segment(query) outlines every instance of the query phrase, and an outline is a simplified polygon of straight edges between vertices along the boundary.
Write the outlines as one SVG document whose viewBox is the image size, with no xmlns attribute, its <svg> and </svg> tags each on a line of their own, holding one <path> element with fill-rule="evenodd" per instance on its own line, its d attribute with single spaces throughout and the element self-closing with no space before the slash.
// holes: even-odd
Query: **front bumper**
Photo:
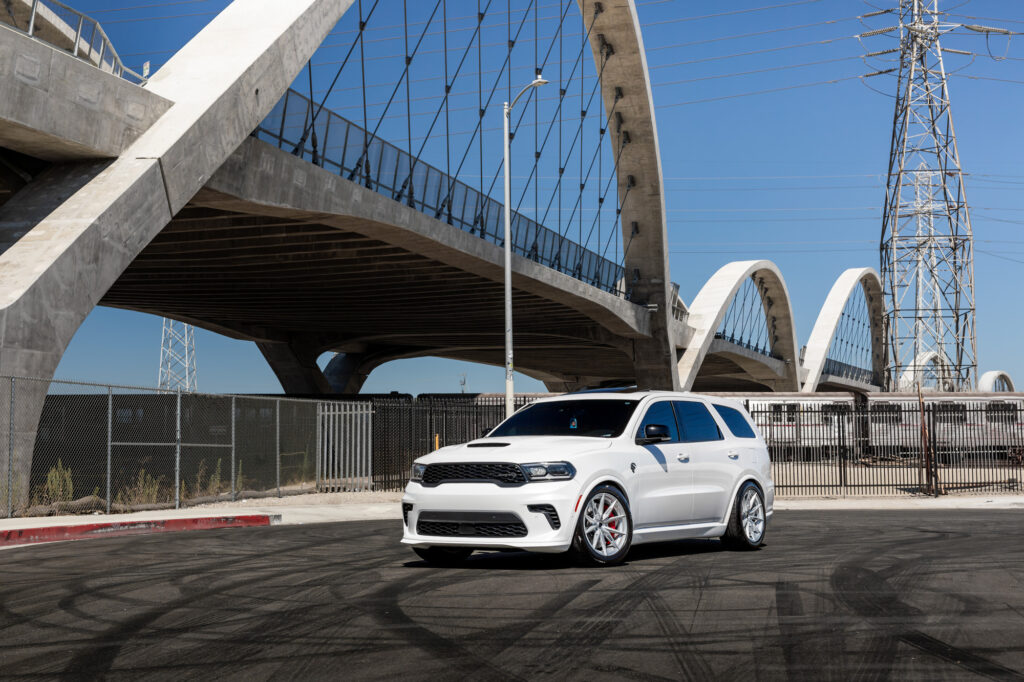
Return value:
<svg viewBox="0 0 1024 682">
<path fill-rule="evenodd" d="M 491 483 L 446 483 L 433 487 L 426 487 L 418 483 L 409 483 L 402 501 L 403 505 L 412 505 L 406 515 L 402 543 L 416 547 L 442 546 L 469 547 L 480 549 L 517 549 L 541 552 L 562 552 L 568 550 L 571 543 L 576 521 L 576 504 L 582 492 L 576 480 L 564 481 L 538 481 L 515 487 L 500 487 Z M 437 517 L 437 513 L 449 513 L 452 518 L 468 518 L 467 514 L 515 515 L 527 529 L 523 537 L 491 537 L 472 535 L 449 536 L 420 534 L 417 530 L 421 512 L 433 512 L 430 516 Z M 557 513 L 560 527 L 555 530 L 543 511 L 530 511 L 529 506 L 552 505 Z"/>
</svg>

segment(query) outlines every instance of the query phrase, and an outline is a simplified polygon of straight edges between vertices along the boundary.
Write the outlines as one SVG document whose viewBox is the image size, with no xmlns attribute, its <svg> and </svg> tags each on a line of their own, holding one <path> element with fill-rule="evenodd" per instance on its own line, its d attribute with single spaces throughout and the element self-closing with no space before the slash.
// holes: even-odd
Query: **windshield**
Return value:
<svg viewBox="0 0 1024 682">
<path fill-rule="evenodd" d="M 578 436 L 604 438 L 615 438 L 623 432 L 639 401 L 635 400 L 588 399 L 584 400 L 564 400 L 536 403 L 522 409 L 496 428 L 488 437 L 531 436 Z"/>
</svg>

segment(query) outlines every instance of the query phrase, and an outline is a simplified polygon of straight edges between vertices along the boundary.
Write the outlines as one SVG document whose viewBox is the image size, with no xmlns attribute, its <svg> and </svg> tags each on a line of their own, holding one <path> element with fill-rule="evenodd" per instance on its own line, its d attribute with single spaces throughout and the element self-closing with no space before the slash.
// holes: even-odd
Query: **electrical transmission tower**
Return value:
<svg viewBox="0 0 1024 682">
<path fill-rule="evenodd" d="M 975 384 L 977 366 L 973 253 L 973 235 L 964 188 L 950 106 L 940 36 L 962 25 L 940 23 L 937 0 L 899 0 L 900 63 L 881 240 L 881 270 L 887 305 L 885 324 L 888 343 L 887 389 L 894 390 L 920 384 L 941 390 L 970 390 Z"/>
<path fill-rule="evenodd" d="M 192 392 L 197 390 L 198 375 L 195 356 L 194 327 L 189 324 L 168 318 L 163 318 L 161 350 L 158 383 L 158 387 L 162 389 L 187 391 Z"/>
</svg>

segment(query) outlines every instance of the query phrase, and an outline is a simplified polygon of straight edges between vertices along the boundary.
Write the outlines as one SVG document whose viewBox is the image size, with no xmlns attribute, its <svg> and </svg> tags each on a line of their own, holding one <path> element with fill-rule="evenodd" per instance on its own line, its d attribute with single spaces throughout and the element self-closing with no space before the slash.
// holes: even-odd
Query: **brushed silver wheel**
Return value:
<svg viewBox="0 0 1024 682">
<path fill-rule="evenodd" d="M 753 481 L 746 481 L 740 489 L 734 501 L 732 512 L 725 533 L 722 537 L 722 541 L 727 545 L 735 549 L 746 550 L 755 550 L 762 545 L 767 529 L 766 524 L 767 520 L 765 503 L 760 489 Z"/>
<path fill-rule="evenodd" d="M 764 506 L 757 490 L 749 486 L 744 492 L 741 503 L 741 522 L 744 534 L 748 542 L 753 545 L 759 545 L 763 539 L 765 522 Z"/>
<path fill-rule="evenodd" d="M 621 506 L 620 501 L 610 493 L 600 493 L 589 500 L 584 513 L 584 533 L 588 542 L 595 553 L 605 557 L 614 555 L 623 549 L 627 540 L 629 531 L 629 521 Z"/>
<path fill-rule="evenodd" d="M 586 497 L 577 519 L 571 550 L 578 560 L 585 564 L 595 566 L 611 566 L 622 562 L 628 553 L 632 542 L 632 519 L 627 499 L 619 488 L 608 485 L 599 485 Z"/>
</svg>

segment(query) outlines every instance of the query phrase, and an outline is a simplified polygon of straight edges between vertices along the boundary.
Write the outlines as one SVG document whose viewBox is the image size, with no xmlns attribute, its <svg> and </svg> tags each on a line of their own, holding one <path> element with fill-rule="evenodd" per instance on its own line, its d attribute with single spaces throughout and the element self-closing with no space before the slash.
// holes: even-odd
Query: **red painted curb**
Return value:
<svg viewBox="0 0 1024 682">
<path fill-rule="evenodd" d="M 114 522 L 67 525 L 0 531 L 0 546 L 5 546 L 69 540 L 76 540 L 167 532 L 224 528 L 270 526 L 272 522 L 271 514 L 223 516 L 157 520 Z"/>
</svg>

